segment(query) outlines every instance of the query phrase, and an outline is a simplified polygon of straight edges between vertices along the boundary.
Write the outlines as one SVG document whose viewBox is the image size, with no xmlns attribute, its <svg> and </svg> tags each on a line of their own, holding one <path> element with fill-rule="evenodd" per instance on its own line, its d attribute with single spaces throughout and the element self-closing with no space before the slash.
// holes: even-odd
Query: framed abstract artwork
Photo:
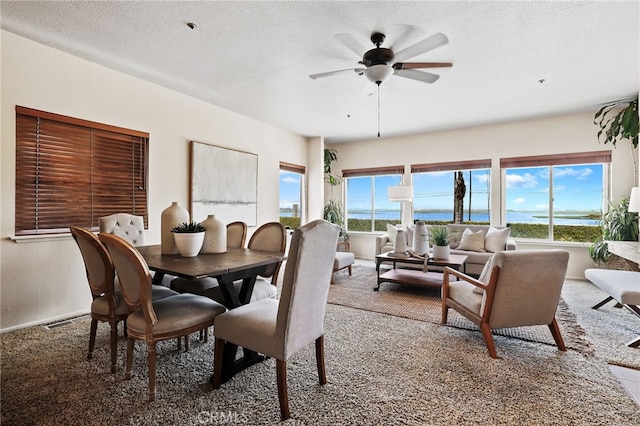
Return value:
<svg viewBox="0 0 640 426">
<path fill-rule="evenodd" d="M 200 222 L 212 215 L 226 224 L 236 221 L 243 221 L 249 226 L 257 226 L 257 199 L 258 155 L 212 145 L 191 140 L 191 186 L 190 195 L 192 220 Z"/>
</svg>

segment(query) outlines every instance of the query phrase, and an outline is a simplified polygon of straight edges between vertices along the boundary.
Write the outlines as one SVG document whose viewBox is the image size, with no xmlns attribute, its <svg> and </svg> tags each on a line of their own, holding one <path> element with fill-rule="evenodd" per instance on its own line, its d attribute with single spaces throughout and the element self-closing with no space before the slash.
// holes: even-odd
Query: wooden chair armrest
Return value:
<svg viewBox="0 0 640 426">
<path fill-rule="evenodd" d="M 337 244 L 337 251 L 349 252 L 351 251 L 350 242 L 348 241 L 338 241 Z"/>
<path fill-rule="evenodd" d="M 453 275 L 460 279 L 469 283 L 486 291 L 488 286 L 477 279 L 468 275 L 464 274 L 464 273 L 450 267 L 444 267 L 444 273 Z M 446 282 L 448 280 L 442 280 Z"/>
</svg>

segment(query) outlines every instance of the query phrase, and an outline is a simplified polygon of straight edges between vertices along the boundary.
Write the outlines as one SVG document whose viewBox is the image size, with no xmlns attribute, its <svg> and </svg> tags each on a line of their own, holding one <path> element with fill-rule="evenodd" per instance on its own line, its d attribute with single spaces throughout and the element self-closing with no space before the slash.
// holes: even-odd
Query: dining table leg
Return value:
<svg viewBox="0 0 640 426">
<path fill-rule="evenodd" d="M 251 297 L 257 276 L 265 268 L 260 268 L 253 271 L 247 276 L 240 277 L 234 274 L 230 274 L 225 276 L 216 277 L 218 281 L 227 309 L 234 309 L 250 302 Z M 236 358 L 238 346 L 229 342 L 225 342 L 225 346 L 223 351 L 222 372 L 221 383 L 224 383 L 232 378 L 234 375 L 247 368 L 266 359 L 265 356 L 249 349 L 243 348 L 243 356 L 237 359 Z M 239 293 L 236 292 L 232 282 L 240 278 L 243 282 Z M 213 382 L 213 375 L 210 380 Z"/>
</svg>

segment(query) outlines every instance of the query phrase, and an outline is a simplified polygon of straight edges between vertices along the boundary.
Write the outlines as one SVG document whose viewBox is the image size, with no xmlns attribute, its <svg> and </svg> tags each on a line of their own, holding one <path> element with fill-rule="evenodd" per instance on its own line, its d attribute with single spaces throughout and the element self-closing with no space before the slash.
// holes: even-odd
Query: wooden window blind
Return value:
<svg viewBox="0 0 640 426">
<path fill-rule="evenodd" d="M 606 151 L 598 151 L 578 153 L 573 153 L 535 156 L 504 158 L 500 159 L 500 168 L 506 168 L 533 167 L 544 166 L 565 165 L 584 164 L 611 163 L 611 150 Z"/>
<path fill-rule="evenodd" d="M 68 232 L 70 226 L 81 226 L 97 231 L 99 217 L 121 212 L 142 216 L 147 224 L 147 183 L 148 133 L 141 132 L 16 106 L 16 170 L 15 235 L 32 235 Z"/>
<path fill-rule="evenodd" d="M 437 172 L 440 171 L 447 171 L 470 170 L 491 168 L 491 159 L 483 159 L 481 160 L 475 160 L 451 162 L 433 163 L 411 165 L 411 173 Z"/>
<path fill-rule="evenodd" d="M 404 166 L 400 165 L 398 166 L 377 167 L 373 168 L 349 169 L 342 170 L 342 176 L 345 178 L 351 177 L 368 176 L 386 175 L 397 174 L 404 175 Z"/>
<path fill-rule="evenodd" d="M 290 163 L 282 162 L 280 162 L 280 170 L 282 170 L 301 174 L 305 174 L 305 167 L 303 166 L 298 165 Z"/>
</svg>

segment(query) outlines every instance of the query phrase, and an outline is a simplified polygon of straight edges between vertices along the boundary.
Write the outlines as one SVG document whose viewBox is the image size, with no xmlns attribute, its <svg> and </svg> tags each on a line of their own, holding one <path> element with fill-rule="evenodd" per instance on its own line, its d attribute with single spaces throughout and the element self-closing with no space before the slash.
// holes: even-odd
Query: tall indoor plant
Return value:
<svg viewBox="0 0 640 426">
<path fill-rule="evenodd" d="M 342 182 L 342 177 L 333 173 L 331 169 L 332 163 L 337 160 L 337 151 L 333 149 L 324 149 L 324 165 L 325 181 L 330 185 L 330 200 L 324 207 L 323 215 L 324 219 L 337 225 L 340 229 L 340 239 L 344 240 L 348 240 L 348 235 L 345 224 L 343 207 L 341 202 L 333 198 L 333 188 Z"/>
</svg>

